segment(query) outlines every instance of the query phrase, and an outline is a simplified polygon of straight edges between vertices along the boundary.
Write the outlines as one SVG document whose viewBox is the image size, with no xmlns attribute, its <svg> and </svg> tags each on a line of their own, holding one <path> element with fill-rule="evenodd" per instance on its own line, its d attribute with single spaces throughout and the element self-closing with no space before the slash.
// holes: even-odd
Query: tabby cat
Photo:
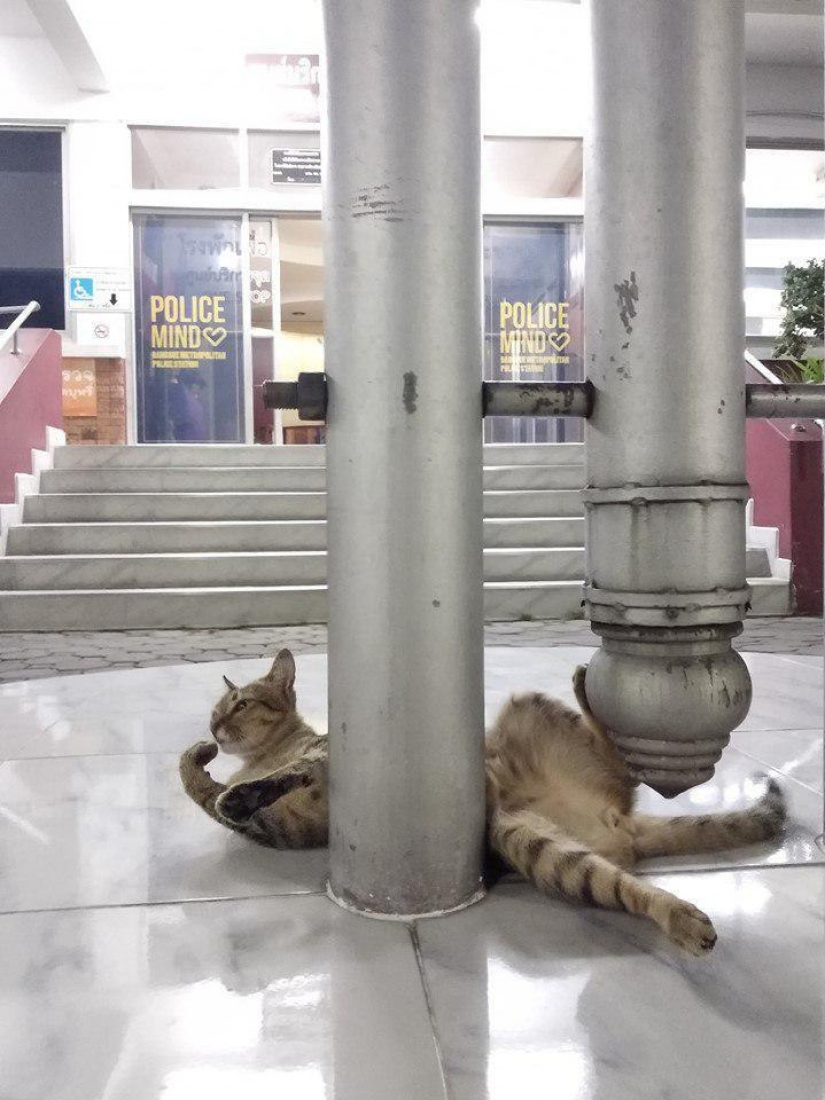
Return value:
<svg viewBox="0 0 825 1100">
<path fill-rule="evenodd" d="M 327 741 L 308 726 L 297 712 L 294 687 L 295 663 L 290 650 L 282 649 L 266 676 L 240 688 L 223 676 L 228 689 L 211 713 L 210 729 L 215 742 L 199 742 L 181 755 L 180 776 L 186 793 L 213 818 L 261 844 L 277 848 L 301 848 L 327 845 L 328 833 Z M 214 781 L 204 768 L 220 750 L 240 758 L 243 764 L 225 786 Z"/>
<path fill-rule="evenodd" d="M 590 710 L 584 690 L 585 668 L 576 669 L 573 688 L 582 713 L 538 692 L 513 697 L 505 704 L 486 739 L 488 843 L 492 854 L 545 891 L 603 908 L 622 910 L 652 919 L 676 945 L 698 956 L 713 948 L 717 936 L 708 917 L 692 905 L 628 871 L 637 861 L 658 856 L 718 851 L 773 838 L 781 832 L 787 812 L 780 787 L 769 779 L 763 797 L 749 810 L 714 815 L 661 818 L 633 812 L 635 783 L 605 730 Z M 295 663 L 288 650 L 281 650 L 266 677 L 240 689 L 227 680 L 228 690 L 212 713 L 211 730 L 217 744 L 200 742 L 182 755 L 180 769 L 185 791 L 215 819 L 260 843 L 282 849 L 326 844 L 328 827 L 327 742 L 304 723 L 295 710 Z M 244 765 L 225 787 L 212 780 L 203 767 L 216 756 L 219 747 L 242 758 Z"/>
</svg>

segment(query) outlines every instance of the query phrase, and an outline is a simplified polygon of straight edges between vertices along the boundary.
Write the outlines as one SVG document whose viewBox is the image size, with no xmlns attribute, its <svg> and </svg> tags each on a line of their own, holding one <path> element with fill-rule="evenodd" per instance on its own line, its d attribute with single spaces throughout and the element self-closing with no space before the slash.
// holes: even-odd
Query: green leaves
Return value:
<svg viewBox="0 0 825 1100">
<path fill-rule="evenodd" d="M 779 357 L 789 357 L 798 362 L 806 381 L 822 382 L 823 378 L 823 361 L 806 356 L 808 346 L 820 347 L 825 339 L 825 315 L 823 309 L 823 297 L 825 293 L 825 261 L 812 260 L 803 266 L 788 264 L 785 268 L 781 304 L 785 312 L 781 328 L 781 336 L 775 348 L 775 354 Z"/>
</svg>

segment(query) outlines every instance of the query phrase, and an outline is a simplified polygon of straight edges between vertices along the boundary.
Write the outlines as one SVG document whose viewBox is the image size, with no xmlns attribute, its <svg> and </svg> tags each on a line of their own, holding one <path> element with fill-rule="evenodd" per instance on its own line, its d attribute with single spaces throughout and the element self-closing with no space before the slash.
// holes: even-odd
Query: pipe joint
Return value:
<svg viewBox="0 0 825 1100">
<path fill-rule="evenodd" d="M 630 627 L 594 622 L 593 630 L 602 636 L 602 645 L 587 667 L 586 684 L 587 699 L 596 717 L 610 727 L 612 739 L 635 779 L 648 785 L 667 798 L 710 779 L 732 732 L 746 717 L 752 697 L 751 677 L 742 658 L 731 646 L 731 638 L 742 629 L 739 623 L 671 629 Z"/>
</svg>

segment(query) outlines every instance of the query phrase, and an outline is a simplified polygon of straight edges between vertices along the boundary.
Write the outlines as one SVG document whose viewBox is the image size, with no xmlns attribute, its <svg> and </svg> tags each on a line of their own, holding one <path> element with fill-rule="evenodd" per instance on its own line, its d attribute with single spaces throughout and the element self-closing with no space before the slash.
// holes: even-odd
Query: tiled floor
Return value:
<svg viewBox="0 0 825 1100">
<path fill-rule="evenodd" d="M 458 915 L 409 926 L 370 921 L 341 911 L 324 897 L 325 852 L 269 852 L 221 829 L 188 801 L 177 784 L 176 755 L 203 734 L 209 707 L 221 689 L 220 672 L 244 681 L 265 668 L 259 659 L 110 672 L 4 684 L 0 693 L 0 1100 L 369 1100 L 777 1100 L 820 1100 L 825 1093 L 822 1059 L 825 855 L 813 839 L 822 822 L 822 669 L 817 657 L 755 654 L 747 657 L 755 682 L 754 707 L 710 783 L 670 803 L 646 790 L 641 802 L 654 813 L 707 812 L 744 804 L 759 791 L 751 775 L 772 769 L 789 795 L 793 822 L 783 843 L 700 860 L 660 861 L 647 869 L 659 883 L 705 909 L 716 923 L 720 942 L 706 961 L 681 955 L 642 921 L 546 899 L 525 884 L 504 882 L 482 903 Z M 569 673 L 591 650 L 563 645 L 553 649 L 499 648 L 487 650 L 487 703 L 491 712 L 512 689 L 537 688 L 570 698 Z M 299 657 L 298 699 L 308 719 L 325 727 L 325 656 Z"/>
<path fill-rule="evenodd" d="M 228 629 L 171 630 L 139 630 L 92 632 L 76 631 L 57 633 L 0 633 L 0 682 L 71 675 L 98 671 L 264 657 L 287 645 L 296 653 L 324 652 L 327 647 L 327 629 L 322 624 L 287 627 L 260 627 Z M 823 620 L 815 617 L 748 618 L 734 643 L 741 651 L 823 656 Z M 485 645 L 527 647 L 592 646 L 598 641 L 585 620 L 565 621 L 488 622 L 485 627 Z"/>
</svg>

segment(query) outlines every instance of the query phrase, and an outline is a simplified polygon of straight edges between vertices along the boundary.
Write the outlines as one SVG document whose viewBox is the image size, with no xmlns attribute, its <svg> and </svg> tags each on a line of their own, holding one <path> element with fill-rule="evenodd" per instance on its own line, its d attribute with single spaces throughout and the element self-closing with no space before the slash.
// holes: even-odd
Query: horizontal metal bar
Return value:
<svg viewBox="0 0 825 1100">
<path fill-rule="evenodd" d="M 746 414 L 748 418 L 825 418 L 825 385 L 803 384 L 748 384 L 746 388 Z"/>
<path fill-rule="evenodd" d="M 578 417 L 589 417 L 592 410 L 594 386 L 589 381 L 579 382 L 483 382 L 483 416 Z"/>
<path fill-rule="evenodd" d="M 27 304 L 20 305 L 0 306 L 0 315 L 18 314 L 27 309 L 32 303 L 25 303 Z M 39 305 L 37 307 L 39 310 Z"/>
<path fill-rule="evenodd" d="M 496 382 L 482 383 L 482 416 L 571 417 L 589 418 L 592 411 L 595 391 L 591 382 Z M 752 384 L 746 386 L 746 415 L 750 418 L 825 418 L 825 385 L 799 384 Z M 300 409 L 301 419 L 324 420 L 326 404 L 326 378 L 324 374 L 302 373 L 297 382 L 264 382 L 262 388 L 265 408 Z"/>
<path fill-rule="evenodd" d="M 261 385 L 264 405 L 268 409 L 298 409 L 298 387 L 297 382 L 286 382 L 267 380 Z"/>
<path fill-rule="evenodd" d="M 18 315 L 5 330 L 0 330 L 0 352 L 4 351 L 8 343 L 12 339 L 12 354 L 18 354 L 18 331 L 30 315 L 40 310 L 40 305 L 37 301 L 33 300 L 24 306 L 14 306 L 0 307 L 0 314 L 18 313 Z"/>
<path fill-rule="evenodd" d="M 264 407 L 268 409 L 297 409 L 301 420 L 316 421 L 324 421 L 326 417 L 327 401 L 327 376 L 322 372 L 300 372 L 296 382 L 266 381 L 261 385 Z"/>
</svg>

